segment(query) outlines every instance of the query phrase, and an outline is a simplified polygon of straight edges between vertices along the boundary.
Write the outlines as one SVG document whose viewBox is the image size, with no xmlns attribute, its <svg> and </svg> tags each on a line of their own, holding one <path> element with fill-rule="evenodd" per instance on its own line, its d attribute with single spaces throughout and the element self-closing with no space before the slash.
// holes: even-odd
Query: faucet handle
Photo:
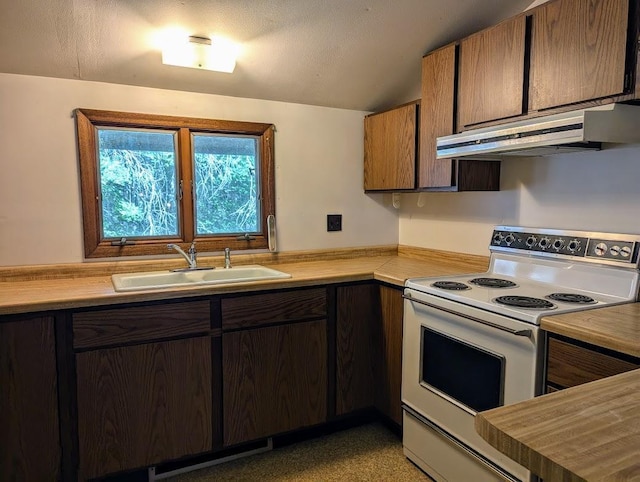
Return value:
<svg viewBox="0 0 640 482">
<path fill-rule="evenodd" d="M 189 249 L 189 254 L 195 254 L 197 253 L 195 241 L 192 241 L 192 242 Z"/>
</svg>

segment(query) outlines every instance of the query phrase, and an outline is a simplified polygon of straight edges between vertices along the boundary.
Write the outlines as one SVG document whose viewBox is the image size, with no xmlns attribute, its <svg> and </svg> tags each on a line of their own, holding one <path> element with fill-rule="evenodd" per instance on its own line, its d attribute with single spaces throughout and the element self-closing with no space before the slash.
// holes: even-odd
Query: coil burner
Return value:
<svg viewBox="0 0 640 482">
<path fill-rule="evenodd" d="M 494 288 L 508 288 L 518 286 L 513 282 L 505 279 L 485 277 L 475 278 L 469 281 L 469 282 L 478 286 Z"/>
<path fill-rule="evenodd" d="M 596 302 L 594 299 L 588 296 L 572 293 L 552 293 L 546 297 L 551 300 L 569 303 L 587 304 L 591 304 Z"/>
<path fill-rule="evenodd" d="M 431 286 L 441 289 L 456 291 L 467 290 L 471 288 L 463 283 L 451 281 L 435 281 Z"/>
<path fill-rule="evenodd" d="M 494 301 L 500 304 L 515 307 L 531 309 L 551 309 L 555 308 L 555 305 L 547 300 L 525 296 L 501 296 L 494 299 Z"/>
</svg>

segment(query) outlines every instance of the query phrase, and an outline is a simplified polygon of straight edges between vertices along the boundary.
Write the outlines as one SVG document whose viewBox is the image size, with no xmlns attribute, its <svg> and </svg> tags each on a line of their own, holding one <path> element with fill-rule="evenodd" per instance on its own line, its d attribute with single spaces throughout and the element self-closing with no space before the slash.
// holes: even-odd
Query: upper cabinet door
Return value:
<svg viewBox="0 0 640 482">
<path fill-rule="evenodd" d="M 533 12 L 530 81 L 530 110 L 534 111 L 621 94 L 625 91 L 625 60 L 627 39 L 629 0 L 556 0 L 540 7 Z"/>
<path fill-rule="evenodd" d="M 526 19 L 523 14 L 463 39 L 460 43 L 460 53 L 458 95 L 458 130 L 463 130 L 468 126 L 524 114 L 525 43 L 526 27 Z"/>
<path fill-rule="evenodd" d="M 415 176 L 417 121 L 417 103 L 413 103 L 390 110 L 367 116 L 364 121 L 364 190 L 384 190 L 415 189 Z"/>
<path fill-rule="evenodd" d="M 436 160 L 436 137 L 454 134 L 454 105 L 456 62 L 456 44 L 451 44 L 425 56 L 422 61 L 420 136 L 420 157 L 418 167 L 418 186 L 422 188 L 452 186 L 452 166 L 454 161 L 450 159 Z"/>
</svg>

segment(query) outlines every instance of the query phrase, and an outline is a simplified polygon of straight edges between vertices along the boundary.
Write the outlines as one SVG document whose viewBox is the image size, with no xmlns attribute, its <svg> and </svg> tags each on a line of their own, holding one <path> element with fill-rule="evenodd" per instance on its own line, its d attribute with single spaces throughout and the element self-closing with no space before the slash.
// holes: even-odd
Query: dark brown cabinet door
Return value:
<svg viewBox="0 0 640 482">
<path fill-rule="evenodd" d="M 572 387 L 628 371 L 640 368 L 640 359 L 581 343 L 573 342 L 567 339 L 560 339 L 550 334 L 548 341 L 547 368 L 547 393 L 560 389 Z"/>
<path fill-rule="evenodd" d="M 375 333 L 379 325 L 379 309 L 378 286 L 374 284 L 345 286 L 337 289 L 336 352 L 336 415 L 342 415 L 357 410 L 373 406 L 375 393 L 381 389 L 376 376 L 377 350 Z"/>
<path fill-rule="evenodd" d="M 160 462 L 212 450 L 212 399 L 211 338 L 203 337 L 92 351 L 76 354 L 80 475 L 81 480 L 106 474 L 155 464 Z"/>
<path fill-rule="evenodd" d="M 525 47 L 526 17 L 521 15 L 463 39 L 460 43 L 460 65 L 458 91 L 458 126 L 460 131 L 475 124 L 506 118 L 523 114 L 525 67 Z"/>
<path fill-rule="evenodd" d="M 375 190 L 415 189 L 415 180 L 417 121 L 417 105 L 415 102 L 391 110 L 367 116 L 364 121 L 364 191 Z"/>
<path fill-rule="evenodd" d="M 629 5 L 628 0 L 556 0 L 542 6 L 534 11 L 532 23 L 532 36 L 530 82 L 530 110 L 534 111 L 621 94 L 625 88 L 625 63 Z"/>
<path fill-rule="evenodd" d="M 223 369 L 224 445 L 231 445 L 325 422 L 327 417 L 327 347 L 326 320 L 296 323 L 224 333 L 222 337 Z"/>
<path fill-rule="evenodd" d="M 422 61 L 421 99 L 420 116 L 420 142 L 418 170 L 418 189 L 423 190 L 471 191 L 487 191 L 500 190 L 500 162 L 450 159 L 436 159 L 437 137 L 454 134 L 455 128 L 455 108 L 457 49 L 456 44 L 450 44 L 425 56 Z"/>
<path fill-rule="evenodd" d="M 384 414 L 400 426 L 402 422 L 401 393 L 402 363 L 403 305 L 402 290 L 380 285 L 381 326 L 380 349 L 377 383 L 380 387 L 376 392 L 376 406 Z"/>
<path fill-rule="evenodd" d="M 54 481 L 60 479 L 61 456 L 58 416 L 58 405 L 54 327 L 52 316 L 0 323 L 0 481 Z"/>
</svg>

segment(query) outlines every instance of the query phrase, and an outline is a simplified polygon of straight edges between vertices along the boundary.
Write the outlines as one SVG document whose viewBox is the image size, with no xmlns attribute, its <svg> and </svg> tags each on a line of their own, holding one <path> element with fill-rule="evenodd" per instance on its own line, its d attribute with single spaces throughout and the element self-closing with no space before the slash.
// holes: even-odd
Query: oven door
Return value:
<svg viewBox="0 0 640 482">
<path fill-rule="evenodd" d="M 402 400 L 407 412 L 422 419 L 443 434 L 460 443 L 470 454 L 487 459 L 488 463 L 496 465 L 520 480 L 531 480 L 528 471 L 489 445 L 474 430 L 474 417 L 477 412 L 535 397 L 540 387 L 541 360 L 537 326 L 525 323 L 459 303 L 405 288 L 403 348 Z"/>
</svg>

